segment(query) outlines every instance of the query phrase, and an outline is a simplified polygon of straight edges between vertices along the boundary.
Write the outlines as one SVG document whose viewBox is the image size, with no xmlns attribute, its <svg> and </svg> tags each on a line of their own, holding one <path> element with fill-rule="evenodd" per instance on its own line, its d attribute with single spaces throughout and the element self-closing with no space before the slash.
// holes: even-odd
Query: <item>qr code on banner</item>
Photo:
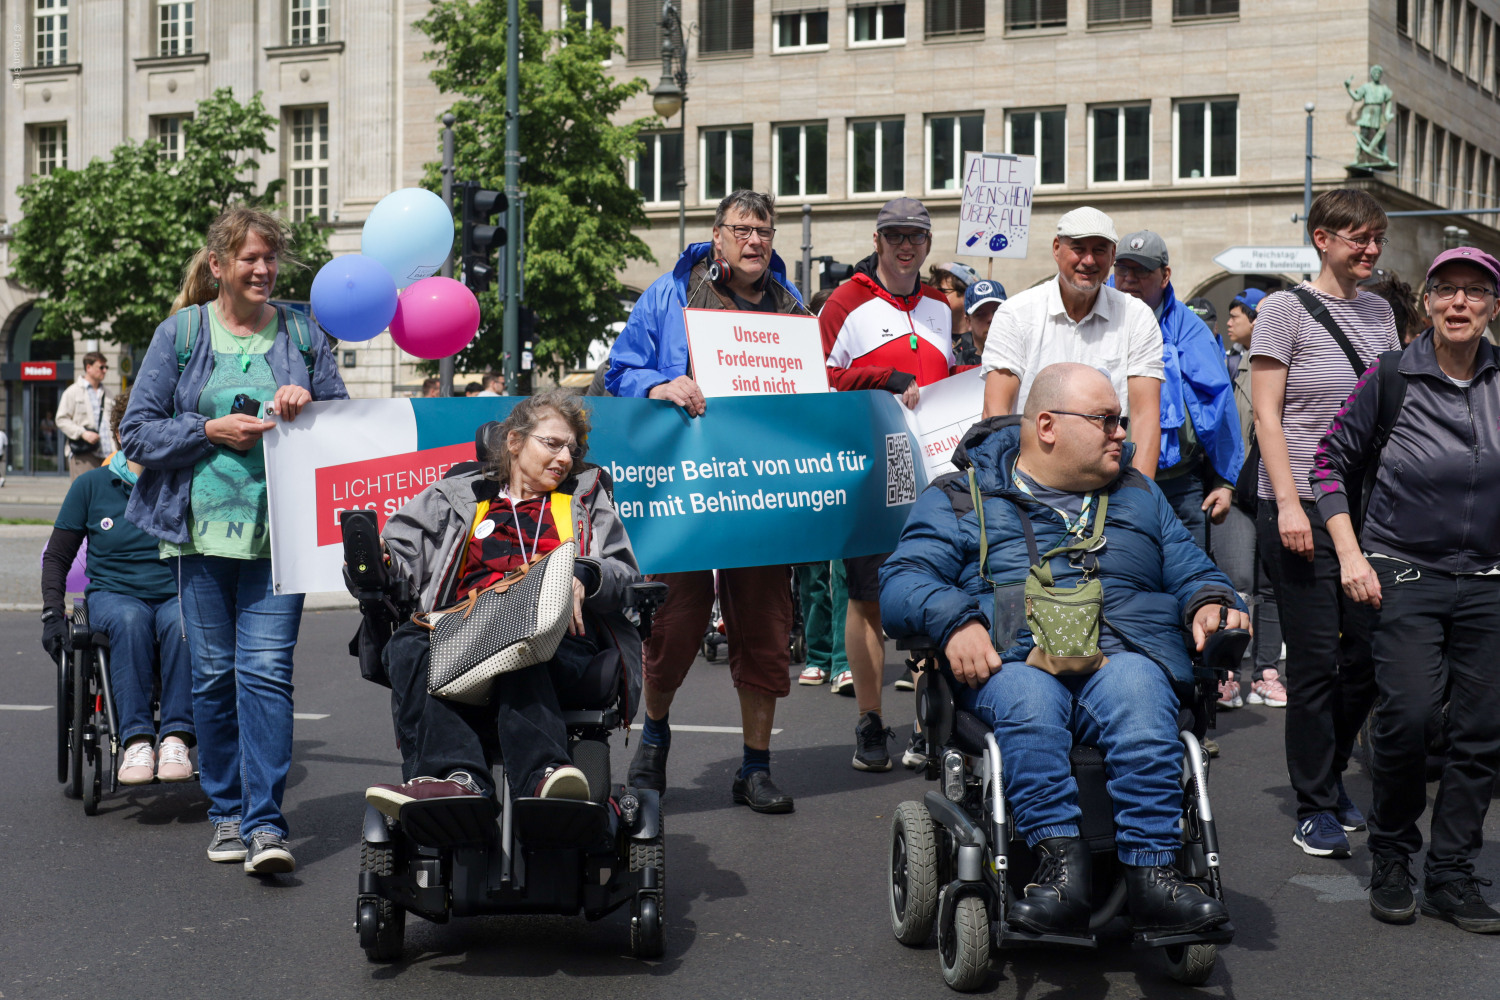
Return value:
<svg viewBox="0 0 1500 1000">
<path fill-rule="evenodd" d="M 916 497 L 916 486 L 910 437 L 904 434 L 887 434 L 886 439 L 887 481 L 887 507 L 915 502 Z"/>
</svg>

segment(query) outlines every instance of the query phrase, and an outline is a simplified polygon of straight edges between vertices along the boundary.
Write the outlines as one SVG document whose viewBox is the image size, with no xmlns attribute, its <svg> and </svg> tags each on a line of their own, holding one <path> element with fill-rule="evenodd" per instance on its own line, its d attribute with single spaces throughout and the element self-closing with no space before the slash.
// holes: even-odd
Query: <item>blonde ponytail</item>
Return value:
<svg viewBox="0 0 1500 1000">
<path fill-rule="evenodd" d="M 218 293 L 209 265 L 211 251 L 205 246 L 195 253 L 184 270 L 182 287 L 172 304 L 171 311 L 174 313 L 183 308 L 211 301 L 217 297 Z"/>
</svg>

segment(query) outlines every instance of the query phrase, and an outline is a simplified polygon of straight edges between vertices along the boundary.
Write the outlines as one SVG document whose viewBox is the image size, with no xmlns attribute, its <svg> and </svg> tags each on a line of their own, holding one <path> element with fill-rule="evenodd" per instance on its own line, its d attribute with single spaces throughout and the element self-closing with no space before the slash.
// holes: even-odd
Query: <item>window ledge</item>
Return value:
<svg viewBox="0 0 1500 1000">
<path fill-rule="evenodd" d="M 171 68 L 207 64 L 210 57 L 209 52 L 203 52 L 169 56 L 156 56 L 135 58 L 134 62 L 137 68 Z"/>
<path fill-rule="evenodd" d="M 277 59 L 303 55 L 320 55 L 342 53 L 346 44 L 342 41 L 334 41 L 324 43 L 300 45 L 267 46 L 263 50 L 268 58 Z"/>
<path fill-rule="evenodd" d="M 1173 26 L 1190 26 L 1202 24 L 1220 24 L 1237 22 L 1240 18 L 1240 14 L 1209 14 L 1207 15 L 1198 15 L 1174 16 L 1172 20 Z"/>
<path fill-rule="evenodd" d="M 11 73 L 13 79 L 28 79 L 67 75 L 78 75 L 81 71 L 81 63 L 67 63 L 48 66 L 37 66 L 18 68 L 12 68 Z"/>
<path fill-rule="evenodd" d="M 1019 40 L 1029 38 L 1066 35 L 1069 29 L 1063 24 L 1062 26 L 1053 26 L 1032 28 L 1028 27 L 1020 28 L 1006 27 L 1003 32 L 1005 37 Z"/>
<path fill-rule="evenodd" d="M 873 41 L 852 41 L 848 43 L 848 49 L 854 50 L 891 47 L 905 45 L 908 39 L 904 38 Z"/>
<path fill-rule="evenodd" d="M 826 52 L 830 49 L 827 43 L 822 44 L 801 46 L 793 46 L 781 48 L 773 47 L 772 55 L 779 56 Z"/>
<path fill-rule="evenodd" d="M 972 43 L 984 41 L 987 36 L 984 28 L 958 33 L 947 33 L 940 35 L 924 37 L 925 43 L 939 45 L 958 43 Z"/>
<path fill-rule="evenodd" d="M 1149 19 L 1117 23 L 1113 22 L 1098 24 L 1091 24 L 1086 26 L 1087 32 L 1108 32 L 1132 30 L 1143 30 L 1151 28 L 1154 23 Z"/>
<path fill-rule="evenodd" d="M 700 51 L 697 56 L 700 61 L 715 61 L 753 58 L 755 54 L 753 48 L 748 48 L 706 53 Z"/>
</svg>

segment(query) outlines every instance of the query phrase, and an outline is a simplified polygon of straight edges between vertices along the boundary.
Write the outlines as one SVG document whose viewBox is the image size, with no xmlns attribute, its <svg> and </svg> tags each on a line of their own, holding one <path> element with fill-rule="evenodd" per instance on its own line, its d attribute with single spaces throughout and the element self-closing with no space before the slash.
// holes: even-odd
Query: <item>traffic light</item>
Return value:
<svg viewBox="0 0 1500 1000">
<path fill-rule="evenodd" d="M 837 262 L 830 256 L 822 256 L 813 259 L 822 264 L 820 275 L 820 290 L 835 288 L 844 281 L 852 277 L 854 273 L 854 265 Z"/>
<path fill-rule="evenodd" d="M 477 294 L 485 290 L 494 281 L 499 269 L 494 259 L 495 250 L 506 246 L 507 234 L 502 217 L 496 225 L 497 216 L 503 216 L 507 208 L 507 198 L 503 192 L 484 189 L 475 181 L 461 183 L 463 201 L 462 220 L 461 257 L 464 283 Z"/>
</svg>

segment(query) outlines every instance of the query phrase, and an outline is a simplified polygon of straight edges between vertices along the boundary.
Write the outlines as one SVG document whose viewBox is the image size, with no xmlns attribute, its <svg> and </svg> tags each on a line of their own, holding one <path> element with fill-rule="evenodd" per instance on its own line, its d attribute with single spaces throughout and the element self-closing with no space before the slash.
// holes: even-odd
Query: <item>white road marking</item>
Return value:
<svg viewBox="0 0 1500 1000">
<path fill-rule="evenodd" d="M 329 717 L 329 713 L 294 713 L 294 719 L 299 720 L 321 720 Z"/>
<path fill-rule="evenodd" d="M 0 704 L 0 710 L 25 711 L 47 711 L 53 709 L 53 705 L 33 705 L 11 704 Z"/>
<path fill-rule="evenodd" d="M 742 734 L 742 728 L 730 726 L 710 726 L 682 725 L 671 723 L 670 728 L 672 732 L 689 732 L 719 734 Z M 784 731 L 779 728 L 773 728 L 771 732 L 775 735 Z"/>
</svg>

